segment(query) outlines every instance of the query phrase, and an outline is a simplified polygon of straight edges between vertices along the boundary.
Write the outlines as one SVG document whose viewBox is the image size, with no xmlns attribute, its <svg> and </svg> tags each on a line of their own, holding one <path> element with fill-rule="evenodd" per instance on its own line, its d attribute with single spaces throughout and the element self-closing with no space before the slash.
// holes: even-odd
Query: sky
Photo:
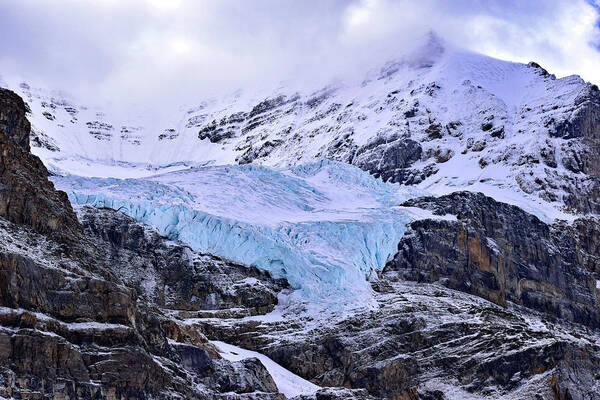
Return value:
<svg viewBox="0 0 600 400">
<path fill-rule="evenodd" d="M 367 69 L 401 54 L 432 29 L 449 43 L 498 58 L 521 62 L 535 61 L 557 76 L 578 74 L 587 80 L 600 84 L 600 0 L 270 0 L 0 0 L 0 76 L 6 79 L 19 79 L 50 89 L 62 89 L 76 98 L 93 99 L 98 102 L 169 104 L 175 102 L 182 104 L 242 88 L 250 89 L 287 81 L 300 85 L 326 82 L 337 76 L 365 73 Z"/>
</svg>

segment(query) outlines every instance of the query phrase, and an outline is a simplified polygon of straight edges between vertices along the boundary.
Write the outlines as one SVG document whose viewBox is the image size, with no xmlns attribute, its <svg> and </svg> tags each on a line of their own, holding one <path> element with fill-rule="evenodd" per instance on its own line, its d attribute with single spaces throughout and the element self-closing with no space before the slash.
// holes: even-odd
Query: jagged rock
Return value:
<svg viewBox="0 0 600 400">
<path fill-rule="evenodd" d="M 31 145 L 34 147 L 44 148 L 50 151 L 55 152 L 60 151 L 60 148 L 56 144 L 52 138 L 46 135 L 41 131 L 32 129 L 30 136 Z"/>
<path fill-rule="evenodd" d="M 405 279 L 423 282 L 438 282 L 451 288 L 480 296 L 503 306 L 509 301 L 545 312 L 555 317 L 595 327 L 600 327 L 600 310 L 595 276 L 581 261 L 581 255 L 576 251 L 578 245 L 569 229 L 550 226 L 517 207 L 498 202 L 481 194 L 458 192 L 437 198 L 427 197 L 408 201 L 405 205 L 428 209 L 439 215 L 448 214 L 457 215 L 457 221 L 429 219 L 414 221 L 398 246 L 398 252 L 384 269 L 384 275 L 393 279 Z"/>
<path fill-rule="evenodd" d="M 233 363 L 222 361 L 215 361 L 217 372 L 211 376 L 211 383 L 222 392 L 229 392 L 242 393 L 257 392 L 275 393 L 278 391 L 275 383 L 262 363 L 257 358 L 249 358 Z"/>
<path fill-rule="evenodd" d="M 425 131 L 429 140 L 439 139 L 442 138 L 442 126 L 437 123 L 433 123 L 429 125 Z"/>
<path fill-rule="evenodd" d="M 249 147 L 247 151 L 235 160 L 240 164 L 248 164 L 252 162 L 258 158 L 267 156 L 280 145 L 284 142 L 281 140 L 276 140 L 274 141 L 266 141 L 258 145 Z"/>
<path fill-rule="evenodd" d="M 396 183 L 413 183 L 410 178 L 412 175 L 409 169 L 415 162 L 421 159 L 422 155 L 422 148 L 420 144 L 413 140 L 407 138 L 395 136 L 388 138 L 380 136 L 358 149 L 352 161 L 352 164 L 371 173 L 376 177 L 380 177 L 385 181 Z"/>
<path fill-rule="evenodd" d="M 546 165 L 552 168 L 556 168 L 558 165 L 556 159 L 555 150 L 554 148 L 549 146 L 550 147 L 545 147 L 540 150 L 540 155 L 542 159 Z"/>
<path fill-rule="evenodd" d="M 505 131 L 503 126 L 499 126 L 494 128 L 489 132 L 490 136 L 497 138 L 502 139 L 505 137 Z"/>
<path fill-rule="evenodd" d="M 579 95 L 575 100 L 575 108 L 569 119 L 562 121 L 554 126 L 550 132 L 551 136 L 566 139 L 580 138 L 593 139 L 597 140 L 600 139 L 600 91 L 592 85 L 588 84 L 585 92 Z"/>
<path fill-rule="evenodd" d="M 486 122 L 481 125 L 481 130 L 485 132 L 488 131 L 489 131 L 495 126 L 490 122 Z"/>
<path fill-rule="evenodd" d="M 183 244 L 170 244 L 155 231 L 143 226 L 122 213 L 107 209 L 98 210 L 90 207 L 83 207 L 78 210 L 80 218 L 87 234 L 101 241 L 96 245 L 102 249 L 105 257 L 105 263 L 130 286 L 136 288 L 138 292 L 159 306 L 184 311 L 212 310 L 240 308 L 252 315 L 267 313 L 277 304 L 277 293 L 287 287 L 287 281 L 272 279 L 268 273 L 255 268 L 229 262 L 207 255 L 199 255 Z"/>
<path fill-rule="evenodd" d="M 325 388 L 316 392 L 315 395 L 309 396 L 304 395 L 293 398 L 293 400 L 374 400 L 375 398 L 370 395 L 366 390 L 362 389 L 352 389 L 330 388 Z"/>
<path fill-rule="evenodd" d="M 108 247 L 101 237 L 87 239 L 86 244 L 94 256 L 96 264 L 89 265 L 91 257 L 80 259 L 80 254 L 66 255 L 54 242 L 27 229 L 0 219 L 0 235 L 6 240 L 0 247 L 0 384 L 0 395 L 20 396 L 32 391 L 42 396 L 70 395 L 79 398 L 93 398 L 101 392 L 108 393 L 107 398 L 133 397 L 138 398 L 220 398 L 220 392 L 251 393 L 254 399 L 273 399 L 277 391 L 272 379 L 259 361 L 247 360 L 231 364 L 221 358 L 202 334 L 180 325 L 155 307 L 150 300 L 136 299 L 136 290 L 120 282 L 105 280 L 103 275 L 119 279 L 104 270 L 104 258 L 94 251 L 99 243 L 103 249 Z M 147 237 L 133 239 L 135 227 L 130 227 L 123 236 L 113 236 L 114 241 L 130 248 L 122 258 L 107 258 L 112 263 L 127 262 L 129 256 L 134 260 L 152 262 L 152 257 L 166 257 L 158 251 L 167 247 L 164 243 L 156 242 L 157 253 L 147 253 L 152 246 Z M 232 277 L 226 277 L 222 285 L 242 278 L 245 269 L 241 266 L 232 266 Z M 108 270 L 123 271 L 123 266 L 111 264 Z M 226 298 L 219 306 L 228 308 L 231 304 Z M 105 232 L 114 232 L 115 227 L 109 224 Z M 243 298 L 238 300 L 241 306 L 251 300 Z M 36 254 L 31 253 L 33 242 L 37 244 Z M 206 259 L 204 263 L 219 262 L 215 259 Z M 199 383 L 191 382 L 193 376 L 197 377 Z M 24 388 L 20 383 L 28 381 L 28 386 Z M 217 278 L 214 287 L 220 287 Z M 153 240 L 165 241 L 157 236 Z M 195 392 L 199 388 L 206 391 Z"/>
<path fill-rule="evenodd" d="M 127 324 L 132 320 L 135 307 L 135 293 L 130 289 L 108 281 L 92 277 L 69 275 L 55 268 L 49 268 L 39 264 L 30 258 L 18 254 L 2 253 L 0 257 L 0 301 L 3 306 L 14 308 L 23 308 L 38 311 L 66 321 L 72 321 L 82 318 L 102 322 L 110 322 Z"/>
<path fill-rule="evenodd" d="M 599 399 L 600 377 L 589 372 L 600 368 L 600 348 L 597 333 L 582 326 L 569 326 L 560 321 L 550 322 L 544 315 L 510 303 L 505 308 L 471 295 L 434 284 L 389 280 L 385 274 L 373 282 L 376 303 L 368 310 L 360 309 L 348 315 L 307 322 L 293 321 L 298 327 L 290 328 L 290 324 L 252 324 L 242 321 L 227 320 L 219 325 L 198 322 L 200 327 L 216 338 L 261 352 L 288 369 L 323 386 L 338 386 L 367 389 L 371 397 L 388 399 L 488 398 L 501 393 L 508 398 L 535 400 L 542 398 L 566 398 L 567 391 L 573 400 Z"/>
<path fill-rule="evenodd" d="M 0 88 L 0 131 L 15 141 L 18 146 L 28 152 L 30 149 L 30 139 L 29 139 L 31 127 L 27 117 L 26 119 L 27 108 L 22 98 L 15 93 L 9 90 Z"/>
<path fill-rule="evenodd" d="M 219 122 L 215 121 L 201 129 L 198 135 L 199 139 L 208 139 L 213 143 L 217 143 L 221 141 L 235 136 L 240 126 L 240 124 L 244 122 L 247 114 L 243 112 L 239 112 L 231 115 L 231 116 L 222 118 Z"/>
</svg>

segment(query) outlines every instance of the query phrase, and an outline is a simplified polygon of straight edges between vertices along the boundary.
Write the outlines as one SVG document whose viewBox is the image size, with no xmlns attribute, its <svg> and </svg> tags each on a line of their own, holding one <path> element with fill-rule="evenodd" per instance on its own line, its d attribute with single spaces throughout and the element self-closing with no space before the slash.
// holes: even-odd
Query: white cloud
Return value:
<svg viewBox="0 0 600 400">
<path fill-rule="evenodd" d="M 259 0 L 248 2 L 233 0 L 22 0 L 0 4 L 0 24 L 4 27 L 0 40 L 0 74 L 12 74 L 45 86 L 65 89 L 87 98 L 145 102 L 151 99 L 167 104 L 174 99 L 184 102 L 199 100 L 212 93 L 275 83 L 284 79 L 315 83 L 323 82 L 338 74 L 362 73 L 367 67 L 398 55 L 431 28 L 455 44 L 499 58 L 524 62 L 535 60 L 557 75 L 576 73 L 600 84 L 600 54 L 594 44 L 600 44 L 597 9 L 588 0 L 459 0 L 447 1 L 425 0 L 323 0 L 316 2 L 285 0 Z"/>
</svg>

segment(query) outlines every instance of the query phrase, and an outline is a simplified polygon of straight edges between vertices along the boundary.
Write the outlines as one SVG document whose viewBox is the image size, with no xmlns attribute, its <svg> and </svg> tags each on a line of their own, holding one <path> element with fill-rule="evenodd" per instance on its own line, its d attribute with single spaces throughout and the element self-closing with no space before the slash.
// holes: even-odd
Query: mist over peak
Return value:
<svg viewBox="0 0 600 400">
<path fill-rule="evenodd" d="M 328 0 L 316 3 L 268 0 L 250 5 L 228 0 L 213 2 L 174 1 L 165 6 L 163 2 L 140 0 L 123 2 L 105 1 L 91 3 L 69 0 L 44 8 L 35 0 L 2 3 L 0 21 L 6 34 L 1 37 L 0 74 L 7 79 L 30 82 L 32 86 L 64 90 L 77 99 L 92 99 L 102 105 L 113 104 L 115 108 L 139 103 L 158 111 L 168 104 L 189 104 L 242 89 L 254 92 L 263 88 L 275 89 L 281 82 L 293 82 L 297 88 L 319 88 L 336 80 L 363 79 L 366 72 L 411 51 L 420 40 L 432 32 L 445 43 L 507 60 L 523 62 L 535 60 L 561 76 L 578 73 L 588 80 L 600 81 L 597 74 L 600 58 L 596 45 L 599 39 L 598 10 L 586 0 L 569 1 L 495 2 L 461 0 L 456 2 L 367 0 Z"/>
</svg>

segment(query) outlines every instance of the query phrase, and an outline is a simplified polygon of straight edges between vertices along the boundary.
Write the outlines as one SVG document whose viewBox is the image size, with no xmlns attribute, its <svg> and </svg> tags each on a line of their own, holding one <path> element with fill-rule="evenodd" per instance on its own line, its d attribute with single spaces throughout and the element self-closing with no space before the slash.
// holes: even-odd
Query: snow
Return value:
<svg viewBox="0 0 600 400">
<path fill-rule="evenodd" d="M 367 144 L 376 136 L 407 135 L 420 142 L 426 155 L 440 149 L 454 154 L 448 162 L 438 164 L 439 170 L 419 185 L 420 189 L 439 195 L 458 190 L 480 191 L 499 200 L 520 206 L 548 222 L 556 219 L 573 220 L 573 213 L 564 211 L 562 201 L 550 202 L 540 195 L 539 190 L 525 192 L 521 183 L 531 177 L 559 176 L 550 179 L 549 187 L 564 187 L 574 176 L 561 165 L 561 139 L 551 138 L 548 133 L 553 121 L 569 119 L 578 96 L 586 90 L 586 82 L 575 76 L 557 79 L 527 65 L 499 60 L 450 46 L 431 34 L 426 44 L 416 50 L 366 74 L 364 79 L 337 82 L 323 88 L 296 87 L 287 82 L 274 91 L 269 88 L 248 93 L 242 91 L 217 99 L 205 99 L 197 104 L 174 109 L 159 118 L 141 107 L 124 110 L 103 109 L 81 105 L 64 94 L 31 87 L 17 82 L 6 82 L 30 104 L 33 130 L 59 150 L 34 145 L 33 150 L 53 172 L 64 175 L 110 178 L 143 178 L 158 174 L 209 166 L 233 165 L 250 150 L 259 150 L 264 143 L 279 143 L 273 150 L 260 153 L 253 163 L 279 169 L 308 164 L 324 156 L 343 161 L 350 159 L 353 148 L 335 147 L 342 137 L 344 144 L 360 146 Z M 229 122 L 238 112 L 249 114 L 261 101 L 284 96 L 285 106 L 257 114 L 264 121 L 250 130 L 251 117 L 241 122 Z M 426 137 L 425 130 L 433 121 L 444 127 L 455 121 L 461 122 L 457 132 L 432 141 Z M 540 148 L 549 142 L 555 148 L 558 166 L 550 171 L 539 159 Z M 199 131 L 214 123 L 229 136 L 215 143 L 199 138 Z M 494 138 L 481 129 L 483 118 L 490 118 L 494 126 L 504 126 L 504 138 Z M 247 217 L 241 209 L 232 218 L 238 220 L 271 218 L 268 206 L 261 215 L 251 215 L 258 208 L 250 208 Z M 467 148 L 468 141 L 487 142 L 483 149 L 477 151 Z M 433 162 L 424 156 L 417 164 L 421 168 Z M 524 163 L 520 160 L 530 155 L 538 161 Z M 415 108 L 415 117 L 407 118 L 404 113 Z M 212 170 L 212 175 L 225 174 L 228 170 Z M 486 160 L 488 166 L 480 167 L 480 160 Z M 346 201 L 340 192 L 337 201 Z M 213 204 L 220 197 L 215 193 Z"/>
<path fill-rule="evenodd" d="M 67 328 L 70 330 L 96 329 L 97 330 L 120 329 L 130 330 L 131 328 L 125 325 L 119 324 L 106 323 L 102 323 L 91 321 L 92 322 L 69 323 L 67 324 Z"/>
<path fill-rule="evenodd" d="M 217 348 L 221 356 L 225 359 L 231 361 L 238 361 L 249 358 L 258 358 L 268 371 L 275 382 L 280 393 L 284 394 L 288 399 L 300 395 L 310 395 L 316 393 L 320 387 L 294 374 L 273 361 L 269 358 L 262 354 L 218 341 L 211 341 Z"/>
<path fill-rule="evenodd" d="M 66 191 L 73 204 L 113 208 L 156 228 L 161 235 L 187 243 L 196 251 L 212 254 L 269 271 L 273 276 L 286 278 L 304 300 L 318 301 L 333 307 L 343 307 L 345 303 L 361 303 L 370 301 L 371 290 L 366 278 L 373 270 L 380 270 L 394 253 L 407 224 L 416 218 L 395 205 L 421 193 L 410 189 L 384 183 L 356 167 L 331 161 L 322 160 L 282 171 L 254 165 L 202 167 L 139 179 L 89 178 L 73 176 L 52 178 L 57 188 Z"/>
<path fill-rule="evenodd" d="M 422 219 L 430 219 L 450 221 L 457 221 L 457 216 L 449 214 L 442 215 L 438 215 L 434 214 L 431 210 L 428 210 L 417 207 L 397 206 L 396 209 L 402 211 L 406 213 L 413 218 L 417 220 Z"/>
</svg>

